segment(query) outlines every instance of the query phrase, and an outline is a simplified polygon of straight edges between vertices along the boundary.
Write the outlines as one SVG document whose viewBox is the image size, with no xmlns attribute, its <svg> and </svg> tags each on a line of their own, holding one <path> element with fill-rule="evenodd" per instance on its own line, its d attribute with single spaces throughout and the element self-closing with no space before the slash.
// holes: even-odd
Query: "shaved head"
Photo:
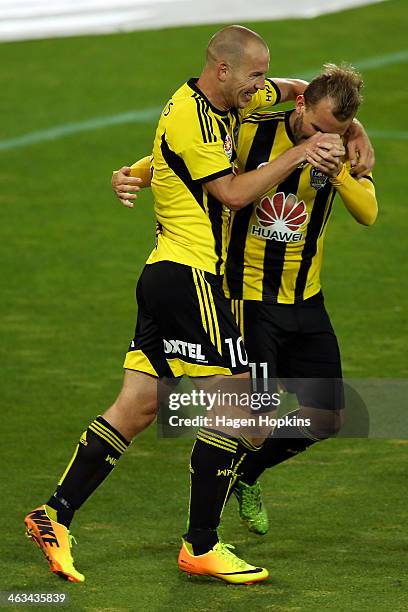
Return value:
<svg viewBox="0 0 408 612">
<path fill-rule="evenodd" d="M 253 31 L 243 26 L 237 25 L 230 25 L 216 32 L 210 40 L 206 52 L 206 57 L 207 63 L 216 64 L 220 62 L 224 62 L 234 67 L 238 65 L 243 59 L 246 54 L 260 50 L 269 54 L 269 50 L 267 45 L 263 38 Z"/>
<path fill-rule="evenodd" d="M 247 106 L 254 95 L 261 89 L 265 89 L 265 80 L 269 65 L 269 49 L 263 38 L 253 31 L 240 25 L 230 25 L 216 32 L 209 41 L 206 52 L 206 63 L 197 84 L 200 89 L 218 109 L 243 108 Z"/>
</svg>

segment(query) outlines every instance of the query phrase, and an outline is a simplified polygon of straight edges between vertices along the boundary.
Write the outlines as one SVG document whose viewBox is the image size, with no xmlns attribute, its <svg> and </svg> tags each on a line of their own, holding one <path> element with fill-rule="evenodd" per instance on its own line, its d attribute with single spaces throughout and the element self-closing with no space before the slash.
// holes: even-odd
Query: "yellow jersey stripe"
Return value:
<svg viewBox="0 0 408 612">
<path fill-rule="evenodd" d="M 323 220 L 321 229 L 319 233 L 319 238 L 321 237 L 323 233 L 331 213 L 333 203 L 336 193 L 336 191 L 334 191 L 329 201 L 326 205 L 325 215 Z"/>
<path fill-rule="evenodd" d="M 204 100 L 200 98 L 200 101 L 202 109 L 202 115 L 209 135 L 210 141 L 210 142 L 214 142 L 218 141 L 214 133 L 214 128 L 213 123 L 211 117 L 209 113 L 209 108 L 208 104 L 206 104 Z"/>
<path fill-rule="evenodd" d="M 214 141 L 209 129 L 208 120 L 207 121 L 204 114 L 203 103 L 204 102 L 197 94 L 193 94 L 197 107 L 197 113 L 204 143 L 208 143 Z"/>
<path fill-rule="evenodd" d="M 323 255 L 323 244 L 332 209 L 332 203 L 335 191 L 325 176 L 304 162 L 292 172 L 287 178 L 250 206 L 234 213 L 230 231 L 230 237 L 224 287 L 227 295 L 235 299 L 256 300 L 272 303 L 297 303 L 309 298 L 320 291 L 320 272 Z M 277 114 L 255 113 L 245 118 L 239 133 L 238 155 L 240 168 L 247 171 L 255 169 L 262 163 L 272 161 L 295 145 L 295 139 L 291 127 L 292 110 Z M 236 315 L 242 330 L 242 313 Z"/>
<path fill-rule="evenodd" d="M 246 123 L 257 124 L 266 121 L 285 121 L 285 113 L 284 111 L 281 113 L 255 113 L 244 119 L 243 123 L 248 124 Z"/>
</svg>

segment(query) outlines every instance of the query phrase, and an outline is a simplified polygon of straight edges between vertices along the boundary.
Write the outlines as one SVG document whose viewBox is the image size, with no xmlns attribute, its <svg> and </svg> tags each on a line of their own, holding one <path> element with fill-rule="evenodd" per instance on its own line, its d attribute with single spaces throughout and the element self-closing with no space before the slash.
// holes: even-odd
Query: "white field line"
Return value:
<svg viewBox="0 0 408 612">
<path fill-rule="evenodd" d="M 0 141 L 0 151 L 5 151 L 37 144 L 43 142 L 52 141 L 79 133 L 86 132 L 114 125 L 134 123 L 156 123 L 162 107 L 151 107 L 146 109 L 130 111 L 125 113 L 95 118 L 79 122 L 67 123 L 44 130 L 27 133 L 13 138 Z M 366 71 L 389 65 L 408 62 L 408 49 L 390 54 L 363 59 L 355 64 L 357 68 Z M 404 140 L 408 138 L 408 131 L 386 130 L 371 130 L 369 135 L 374 138 Z M 307 79 L 313 78 L 319 69 L 299 75 Z"/>
</svg>

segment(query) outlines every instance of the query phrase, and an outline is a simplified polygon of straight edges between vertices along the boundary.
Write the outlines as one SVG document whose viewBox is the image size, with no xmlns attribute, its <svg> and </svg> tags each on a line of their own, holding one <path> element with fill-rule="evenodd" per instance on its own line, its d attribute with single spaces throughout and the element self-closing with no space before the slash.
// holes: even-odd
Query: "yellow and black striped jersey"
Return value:
<svg viewBox="0 0 408 612">
<path fill-rule="evenodd" d="M 265 90 L 259 90 L 245 109 L 224 111 L 217 110 L 196 86 L 197 79 L 191 79 L 176 91 L 163 110 L 156 132 L 153 151 L 153 174 L 151 184 L 155 202 L 155 212 L 158 225 L 156 245 L 146 263 L 168 260 L 187 265 L 215 274 L 223 274 L 225 265 L 227 237 L 230 218 L 230 211 L 204 190 L 206 182 L 231 173 L 236 155 L 236 148 L 240 123 L 245 116 L 258 108 L 271 106 L 279 101 L 280 95 L 279 90 L 272 80 L 266 79 Z"/>
<path fill-rule="evenodd" d="M 233 299 L 240 299 L 291 304 L 307 299 L 319 292 L 324 240 L 336 190 L 328 178 L 309 164 L 305 163 L 299 166 L 282 182 L 258 200 L 233 214 L 230 230 L 228 253 L 224 283 L 225 294 Z M 255 113 L 245 118 L 241 126 L 237 153 L 240 169 L 247 171 L 254 170 L 264 163 L 273 160 L 296 144 L 290 127 L 289 118 L 292 111 L 269 113 Z"/>
</svg>

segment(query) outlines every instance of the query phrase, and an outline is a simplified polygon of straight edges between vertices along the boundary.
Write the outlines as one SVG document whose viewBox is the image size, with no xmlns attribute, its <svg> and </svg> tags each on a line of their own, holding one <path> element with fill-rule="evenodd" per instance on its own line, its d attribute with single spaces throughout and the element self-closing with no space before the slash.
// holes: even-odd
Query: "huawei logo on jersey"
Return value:
<svg viewBox="0 0 408 612">
<path fill-rule="evenodd" d="M 279 192 L 274 195 L 272 199 L 265 197 L 256 209 L 256 213 L 259 224 L 265 227 L 276 226 L 276 229 L 296 231 L 305 223 L 308 217 L 305 204 L 303 200 L 299 202 L 294 194 L 290 194 L 285 198 L 284 192 Z"/>
<path fill-rule="evenodd" d="M 306 222 L 308 218 L 308 214 L 306 211 L 306 206 L 303 200 L 299 202 L 294 194 L 290 194 L 287 196 L 282 192 L 277 192 L 272 199 L 265 197 L 255 209 L 258 225 L 253 225 L 251 229 L 252 235 L 262 238 L 287 242 L 294 242 L 303 240 L 303 233 L 299 230 Z"/>
</svg>

